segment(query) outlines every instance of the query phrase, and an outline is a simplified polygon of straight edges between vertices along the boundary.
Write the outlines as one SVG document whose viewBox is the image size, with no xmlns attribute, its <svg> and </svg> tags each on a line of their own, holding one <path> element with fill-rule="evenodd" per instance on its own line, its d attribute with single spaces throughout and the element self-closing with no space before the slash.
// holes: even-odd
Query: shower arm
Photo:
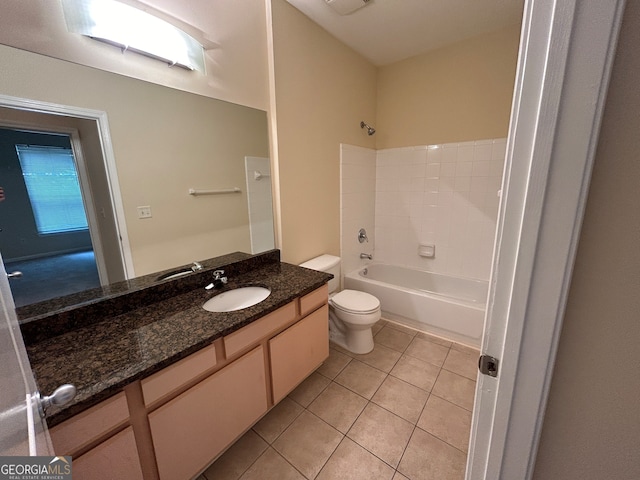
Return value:
<svg viewBox="0 0 640 480">
<path fill-rule="evenodd" d="M 370 136 L 374 135 L 376 131 L 373 127 L 369 126 L 368 124 L 363 121 L 360 122 L 360 126 L 362 129 L 366 128 L 367 130 L 367 134 Z"/>
</svg>

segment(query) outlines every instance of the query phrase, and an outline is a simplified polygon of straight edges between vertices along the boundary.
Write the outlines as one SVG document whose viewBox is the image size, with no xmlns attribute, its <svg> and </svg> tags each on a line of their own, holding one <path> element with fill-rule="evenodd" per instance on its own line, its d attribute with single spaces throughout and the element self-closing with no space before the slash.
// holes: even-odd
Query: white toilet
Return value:
<svg viewBox="0 0 640 480">
<path fill-rule="evenodd" d="M 369 293 L 352 290 L 343 290 L 337 293 L 340 281 L 340 257 L 325 254 L 312 259 L 299 266 L 332 274 L 334 278 L 329 281 L 329 336 L 331 341 L 356 354 L 365 354 L 370 352 L 374 346 L 372 331 L 372 327 L 381 317 L 380 301 Z"/>
</svg>

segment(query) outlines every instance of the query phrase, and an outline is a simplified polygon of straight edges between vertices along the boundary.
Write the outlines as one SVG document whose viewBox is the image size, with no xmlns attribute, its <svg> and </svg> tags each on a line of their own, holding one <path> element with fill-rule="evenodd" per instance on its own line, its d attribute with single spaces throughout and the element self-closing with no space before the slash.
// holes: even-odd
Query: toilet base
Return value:
<svg viewBox="0 0 640 480">
<path fill-rule="evenodd" d="M 373 350 L 374 346 L 373 336 L 371 328 L 351 331 L 348 337 L 344 334 L 336 329 L 335 326 L 330 323 L 329 336 L 330 341 L 351 352 L 357 354 L 365 354 L 369 353 Z"/>
</svg>

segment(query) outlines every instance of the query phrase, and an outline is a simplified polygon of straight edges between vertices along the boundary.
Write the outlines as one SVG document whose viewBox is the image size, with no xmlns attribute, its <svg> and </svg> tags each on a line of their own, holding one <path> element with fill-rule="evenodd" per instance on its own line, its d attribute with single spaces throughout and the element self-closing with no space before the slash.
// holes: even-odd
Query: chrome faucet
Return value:
<svg viewBox="0 0 640 480">
<path fill-rule="evenodd" d="M 215 270 L 213 273 L 214 277 L 213 282 L 214 288 L 222 288 L 223 285 L 227 283 L 228 279 L 225 275 L 225 274 L 224 270 Z"/>
<path fill-rule="evenodd" d="M 225 275 L 224 270 L 215 270 L 213 273 L 214 278 L 212 283 L 208 284 L 205 288 L 206 290 L 210 290 L 214 288 L 219 289 L 223 287 L 228 281 L 228 279 Z"/>
<path fill-rule="evenodd" d="M 191 270 L 194 272 L 202 270 L 203 268 L 202 264 L 196 261 L 195 261 L 192 263 Z"/>
<path fill-rule="evenodd" d="M 361 259 L 367 259 L 372 260 L 372 254 L 361 253 L 360 256 Z"/>
</svg>

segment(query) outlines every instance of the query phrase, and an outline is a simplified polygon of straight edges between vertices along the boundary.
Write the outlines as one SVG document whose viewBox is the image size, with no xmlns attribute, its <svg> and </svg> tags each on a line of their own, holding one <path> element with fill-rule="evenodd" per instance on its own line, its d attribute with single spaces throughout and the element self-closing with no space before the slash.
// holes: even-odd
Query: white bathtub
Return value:
<svg viewBox="0 0 640 480">
<path fill-rule="evenodd" d="M 365 291 L 377 297 L 380 301 L 384 317 L 418 330 L 479 348 L 482 336 L 488 286 L 488 282 L 444 275 L 391 265 L 374 263 L 344 276 L 344 288 Z"/>
</svg>

